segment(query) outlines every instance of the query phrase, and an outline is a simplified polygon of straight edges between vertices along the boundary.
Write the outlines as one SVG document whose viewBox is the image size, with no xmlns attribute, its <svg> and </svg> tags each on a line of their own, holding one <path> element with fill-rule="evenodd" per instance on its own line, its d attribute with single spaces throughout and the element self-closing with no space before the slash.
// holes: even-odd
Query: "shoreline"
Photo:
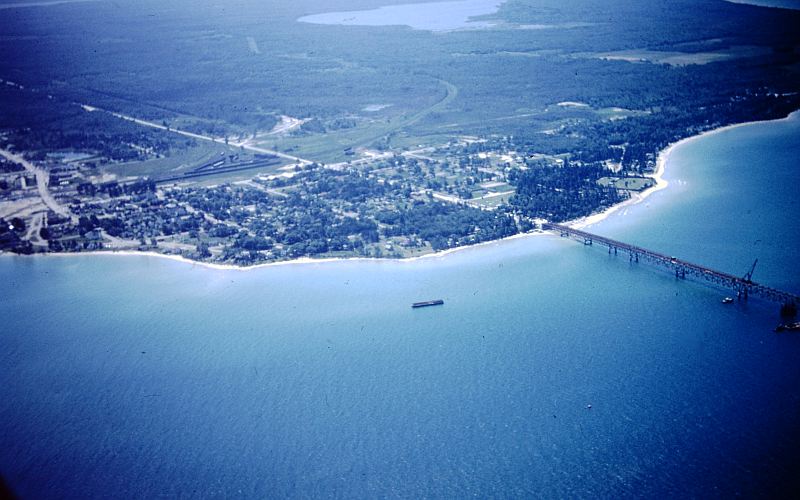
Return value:
<svg viewBox="0 0 800 500">
<path fill-rule="evenodd" d="M 569 221 L 563 224 L 574 229 L 584 229 L 604 220 L 620 209 L 639 204 L 654 193 L 668 187 L 669 182 L 663 177 L 669 157 L 676 148 L 694 141 L 741 127 L 760 124 L 773 123 L 795 119 L 800 117 L 800 110 L 796 110 L 784 117 L 771 120 L 758 120 L 727 125 L 702 132 L 698 134 L 681 139 L 668 145 L 658 153 L 655 173 L 644 176 L 655 180 L 655 184 L 649 188 L 633 195 L 628 200 L 612 206 L 601 212 Z"/>
<path fill-rule="evenodd" d="M 34 257 L 117 256 L 141 256 L 162 258 L 215 270 L 248 271 L 269 267 L 293 265 L 322 264 L 338 262 L 377 262 L 412 263 L 425 259 L 442 258 L 454 253 L 474 249 L 518 239 L 542 236 L 548 233 L 540 231 L 531 231 L 502 238 L 407 258 L 341 257 L 318 258 L 306 257 L 284 261 L 268 262 L 245 266 L 197 261 L 178 255 L 161 253 L 150 251 L 122 250 L 104 250 L 83 252 L 44 253 L 28 255 L 0 252 L 0 256 Z M 599 223 L 621 209 L 639 204 L 655 192 L 665 189 L 669 186 L 669 182 L 663 178 L 670 155 L 678 147 L 696 140 L 745 126 L 791 120 L 800 117 L 800 110 L 796 110 L 784 117 L 771 120 L 759 120 L 728 125 L 705 131 L 669 144 L 658 153 L 655 172 L 646 176 L 654 180 L 655 184 L 649 188 L 633 195 L 627 200 L 607 208 L 601 212 L 565 222 L 564 225 L 577 229 L 584 229 Z"/>
<path fill-rule="evenodd" d="M 773 9 L 800 10 L 800 6 L 792 6 L 780 4 L 775 4 L 767 0 L 724 0 L 730 3 L 738 5 L 743 5 L 759 7 Z"/>
<path fill-rule="evenodd" d="M 495 245 L 512 240 L 547 235 L 543 230 L 525 233 L 520 233 L 503 238 L 416 256 L 404 258 L 348 257 L 336 257 L 320 258 L 304 257 L 285 261 L 265 262 L 248 266 L 239 266 L 230 264 L 196 261 L 180 255 L 166 254 L 150 251 L 124 250 L 104 250 L 81 252 L 40 253 L 28 255 L 0 252 L 0 257 L 40 258 L 61 257 L 67 258 L 76 257 L 119 256 L 127 257 L 134 256 L 160 258 L 215 270 L 232 271 L 249 271 L 263 268 L 296 265 L 325 264 L 342 262 L 409 263 L 437 258 L 443 258 L 454 253 L 468 250 L 472 250 L 491 245 Z"/>
</svg>

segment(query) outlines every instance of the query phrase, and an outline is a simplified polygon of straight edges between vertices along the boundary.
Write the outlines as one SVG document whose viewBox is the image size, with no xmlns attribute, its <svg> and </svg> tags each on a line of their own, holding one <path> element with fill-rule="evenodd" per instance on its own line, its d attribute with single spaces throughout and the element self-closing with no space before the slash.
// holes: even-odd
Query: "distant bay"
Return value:
<svg viewBox="0 0 800 500">
<path fill-rule="evenodd" d="M 475 21 L 471 18 L 495 13 L 504 0 L 456 0 L 451 1 L 424 3 L 413 3 L 380 7 L 376 9 L 357 11 L 323 13 L 301 17 L 298 21 L 307 23 L 318 24 L 364 26 L 408 26 L 414 29 L 436 31 L 446 31 L 460 29 L 473 29 L 489 27 L 491 23 L 484 21 Z"/>
<path fill-rule="evenodd" d="M 0 433 L 0 475 L 21 498 L 68 497 L 244 496 L 249 497 L 463 497 L 467 496 L 682 497 L 774 496 L 797 490 L 800 396 L 800 336 L 771 332 L 779 320 L 775 303 L 721 304 L 726 293 L 550 234 L 482 246 L 413 262 L 354 261 L 268 267 L 250 271 L 220 270 L 148 256 L 0 257 L 0 277 L 10 291 L 0 302 Z M 790 119 L 733 128 L 682 143 L 670 155 L 665 174 L 671 186 L 589 228 L 594 231 L 738 274 L 760 257 L 754 279 L 798 291 L 796 214 L 796 182 L 800 119 Z M 411 302 L 443 298 L 445 305 L 413 311 Z"/>
</svg>

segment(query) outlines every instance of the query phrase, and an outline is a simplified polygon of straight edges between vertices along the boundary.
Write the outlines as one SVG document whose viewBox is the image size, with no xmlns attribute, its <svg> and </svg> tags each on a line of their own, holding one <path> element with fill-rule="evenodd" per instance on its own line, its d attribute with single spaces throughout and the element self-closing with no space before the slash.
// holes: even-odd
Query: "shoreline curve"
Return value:
<svg viewBox="0 0 800 500">
<path fill-rule="evenodd" d="M 268 262 L 245 266 L 197 261 L 180 255 L 166 254 L 150 251 L 122 250 L 103 250 L 83 252 L 42 253 L 30 255 L 22 255 L 5 252 L 0 252 L 0 257 L 29 257 L 33 258 L 50 257 L 101 256 L 139 256 L 161 258 L 214 270 L 248 271 L 271 267 L 294 265 L 323 264 L 342 262 L 379 262 L 412 263 L 425 259 L 443 258 L 453 253 L 476 249 L 513 240 L 547 235 L 544 231 L 531 231 L 502 238 L 407 258 L 343 257 L 318 258 L 306 257 L 284 261 Z M 800 119 L 800 110 L 796 110 L 783 117 L 770 120 L 758 120 L 727 125 L 699 133 L 671 143 L 658 153 L 655 172 L 646 176 L 655 180 L 655 184 L 647 189 L 618 204 L 612 206 L 600 212 L 566 222 L 563 224 L 576 229 L 584 229 L 602 221 L 621 209 L 639 204 L 654 193 L 667 188 L 670 182 L 663 178 L 669 157 L 676 148 L 696 140 L 738 128 L 753 125 Z"/>
</svg>

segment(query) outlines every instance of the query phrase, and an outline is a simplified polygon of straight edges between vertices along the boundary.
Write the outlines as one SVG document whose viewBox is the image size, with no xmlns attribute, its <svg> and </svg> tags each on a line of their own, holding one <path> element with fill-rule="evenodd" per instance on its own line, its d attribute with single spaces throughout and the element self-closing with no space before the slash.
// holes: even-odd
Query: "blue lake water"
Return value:
<svg viewBox="0 0 800 500">
<path fill-rule="evenodd" d="M 472 29 L 490 27 L 491 23 L 484 21 L 475 21 L 470 18 L 495 13 L 504 0 L 457 0 L 451 1 L 424 3 L 413 3 L 381 7 L 376 9 L 358 11 L 336 12 L 317 14 L 302 17 L 297 21 L 316 24 L 350 25 L 357 26 L 408 26 L 415 29 L 435 31 L 446 31 L 460 29 Z"/>
<path fill-rule="evenodd" d="M 0 259 L 0 278 L 8 290 L 0 303 L 0 437 L 0 473 L 22 498 L 189 497 L 564 497 L 759 496 L 787 492 L 796 476 L 800 442 L 800 335 L 771 333 L 778 320 L 776 305 L 757 301 L 725 307 L 719 301 L 726 293 L 554 236 L 539 236 L 495 244 L 416 262 L 347 262 L 281 266 L 245 272 L 216 270 L 150 257 L 95 256 Z M 590 229 L 742 275 L 757 256 L 756 280 L 798 291 L 796 174 L 800 119 L 741 127 L 685 144 L 674 152 L 666 170 L 671 186 Z M 444 298 L 443 307 L 411 310 L 411 301 Z"/>
<path fill-rule="evenodd" d="M 672 151 L 664 177 L 669 183 L 668 189 L 654 193 L 642 205 L 617 213 L 592 230 L 623 239 L 698 263 L 739 275 L 743 274 L 757 257 L 759 261 L 754 278 L 765 283 L 800 294 L 800 250 L 797 245 L 800 240 L 800 199 L 797 185 L 800 151 L 800 113 L 793 113 L 790 119 L 775 123 L 750 125 L 726 130 L 689 141 Z"/>
</svg>

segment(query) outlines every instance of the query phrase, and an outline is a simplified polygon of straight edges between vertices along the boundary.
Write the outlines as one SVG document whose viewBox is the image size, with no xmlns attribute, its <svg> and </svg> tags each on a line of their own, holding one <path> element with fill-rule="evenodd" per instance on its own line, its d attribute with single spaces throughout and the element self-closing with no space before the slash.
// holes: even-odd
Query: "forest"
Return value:
<svg viewBox="0 0 800 500">
<path fill-rule="evenodd" d="M 671 121 L 662 126 L 670 136 L 687 124 L 702 125 L 709 117 L 697 115 L 712 105 L 721 123 L 754 116 L 761 107 L 718 106 L 752 98 L 758 93 L 783 95 L 798 90 L 798 14 L 793 12 L 739 5 L 717 0 L 662 2 L 613 2 L 508 0 L 492 18 L 502 23 L 495 29 L 436 33 L 399 27 L 324 26 L 296 22 L 300 16 L 324 10 L 349 10 L 403 2 L 379 0 L 319 2 L 245 1 L 232 10 L 210 2 L 144 2 L 84 3 L 49 9 L 10 9 L 0 48 L 0 76 L 68 103 L 77 102 L 218 135 L 252 134 L 271 129 L 281 114 L 312 119 L 302 130 L 314 138 L 275 138 L 273 146 L 320 151 L 310 143 L 324 141 L 336 145 L 314 160 L 327 161 L 331 151 L 343 149 L 336 131 L 355 128 L 361 136 L 348 132 L 340 137 L 344 142 L 385 133 L 389 141 L 373 139 L 388 148 L 415 142 L 436 141 L 456 135 L 512 135 L 539 142 L 541 131 L 564 126 L 592 127 L 605 119 L 596 113 L 554 113 L 554 104 L 565 101 L 585 103 L 593 110 L 614 107 L 645 112 Z M 673 65 L 601 59 L 602 53 L 627 50 L 676 51 L 687 55 L 728 51 L 741 56 L 706 64 Z M 449 82 L 459 93 L 448 104 L 409 123 L 401 120 L 441 102 L 446 93 L 441 81 Z M 59 123 L 74 119 L 56 106 L 49 112 L 38 107 L 28 113 Z M 13 127 L 26 121 L 18 112 L 0 114 L 0 127 Z M 88 148 L 98 142 L 50 134 L 46 139 L 60 145 L 69 140 Z M 79 128 L 113 130 L 114 126 L 94 117 Z M 404 124 L 400 130 L 386 130 L 386 121 Z M 248 37 L 258 44 L 259 54 L 248 50 Z M 375 104 L 387 106 L 377 111 L 364 111 Z M 569 134 L 549 138 L 557 144 Z M 737 50 L 757 46 L 761 52 Z"/>
</svg>

